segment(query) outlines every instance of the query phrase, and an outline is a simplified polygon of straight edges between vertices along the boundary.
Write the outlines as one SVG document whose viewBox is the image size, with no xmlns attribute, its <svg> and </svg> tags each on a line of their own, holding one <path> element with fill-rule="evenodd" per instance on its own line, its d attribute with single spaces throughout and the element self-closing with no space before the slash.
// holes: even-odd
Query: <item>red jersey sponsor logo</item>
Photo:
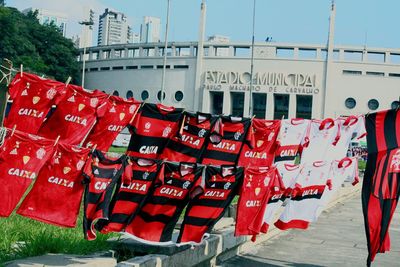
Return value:
<svg viewBox="0 0 400 267">
<path fill-rule="evenodd" d="M 74 182 L 69 180 L 52 176 L 48 178 L 48 182 L 54 184 L 62 186 L 69 188 L 73 188 L 74 184 Z"/>
<path fill-rule="evenodd" d="M 28 179 L 35 179 L 36 175 L 36 173 L 31 171 L 21 170 L 17 168 L 11 168 L 8 170 L 8 174 L 12 176 L 15 176 Z"/>
<path fill-rule="evenodd" d="M 265 159 L 267 159 L 267 153 L 265 152 L 258 152 L 250 151 L 246 151 L 244 155 L 247 158 Z"/>
<path fill-rule="evenodd" d="M 182 135 L 182 138 L 181 139 L 183 143 L 188 143 L 194 146 L 195 146 L 199 147 L 201 144 L 201 140 L 188 135 Z"/>
<path fill-rule="evenodd" d="M 22 108 L 18 111 L 18 115 L 25 116 L 29 116 L 37 118 L 42 118 L 44 116 L 44 112 L 38 110 L 32 109 Z"/>
<path fill-rule="evenodd" d="M 75 116 L 68 114 L 65 116 L 65 120 L 71 122 L 83 125 L 83 126 L 87 126 L 87 120 L 86 118 L 82 118 L 78 116 Z"/>
<path fill-rule="evenodd" d="M 146 183 L 144 183 L 132 182 L 132 183 L 126 186 L 122 184 L 121 187 L 123 189 L 127 189 L 133 191 L 137 193 L 146 193 L 148 188 Z"/>
<path fill-rule="evenodd" d="M 236 144 L 233 144 L 229 142 L 225 141 L 221 141 L 219 144 L 215 145 L 213 143 L 213 147 L 215 148 L 218 148 L 222 150 L 233 151 L 237 150 L 236 149 Z"/>
<path fill-rule="evenodd" d="M 260 207 L 261 205 L 261 201 L 259 200 L 247 200 L 245 204 L 247 208 L 248 207 Z"/>
<path fill-rule="evenodd" d="M 204 199 L 224 199 L 227 194 L 225 191 L 226 190 L 219 190 L 216 189 L 212 190 L 206 190 L 204 194 L 199 198 Z"/>
<path fill-rule="evenodd" d="M 183 198 L 185 194 L 184 195 L 184 190 L 183 190 L 176 188 L 166 187 L 164 187 L 159 190 L 159 194 L 158 195 L 162 196 L 164 195 L 175 198 L 181 199 Z"/>
<path fill-rule="evenodd" d="M 158 148 L 158 146 L 141 146 L 139 150 L 139 153 L 144 154 L 157 154 Z"/>
<path fill-rule="evenodd" d="M 280 147 L 277 151 L 277 155 L 279 155 L 281 157 L 288 157 L 288 156 L 292 157 L 296 156 L 298 151 L 299 145 L 292 145 L 290 146 L 284 146 Z"/>
<path fill-rule="evenodd" d="M 109 125 L 107 129 L 112 132 L 119 132 L 123 130 L 124 126 L 118 125 Z"/>
<path fill-rule="evenodd" d="M 97 190 L 105 190 L 110 183 L 111 182 L 103 182 L 99 181 L 94 184 L 94 188 Z"/>
</svg>

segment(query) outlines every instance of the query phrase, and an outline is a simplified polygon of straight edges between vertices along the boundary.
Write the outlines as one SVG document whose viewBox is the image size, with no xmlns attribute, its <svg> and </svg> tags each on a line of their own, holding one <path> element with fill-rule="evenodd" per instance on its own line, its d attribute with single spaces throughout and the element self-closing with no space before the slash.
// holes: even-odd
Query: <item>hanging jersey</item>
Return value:
<svg viewBox="0 0 400 267">
<path fill-rule="evenodd" d="M 272 165 L 276 148 L 276 139 L 278 135 L 280 126 L 280 121 L 278 120 L 270 121 L 258 119 L 253 119 L 252 124 L 248 133 L 253 136 L 251 138 L 254 142 L 254 146 L 251 148 L 247 142 L 244 143 L 239 159 L 238 165 L 245 167 L 256 166 L 260 166 L 267 167 Z"/>
<path fill-rule="evenodd" d="M 251 119 L 245 118 L 241 118 L 228 116 L 221 117 L 222 127 L 220 132 L 222 137 L 220 142 L 218 144 L 214 144 L 211 142 L 207 142 L 207 147 L 204 152 L 202 156 L 202 164 L 210 164 L 219 166 L 222 165 L 236 164 L 238 160 L 242 146 L 244 142 L 249 142 L 251 147 L 253 145 L 250 139 L 251 135 L 248 135 L 248 131 L 250 127 L 251 123 Z"/>
<path fill-rule="evenodd" d="M 35 179 L 45 163 L 51 156 L 54 150 L 54 140 L 45 139 L 37 136 L 16 131 L 12 134 L 8 128 L 6 138 L 0 151 L 0 180 L 1 184 L 0 191 L 0 217 L 8 217 L 12 212 L 34 179 Z"/>
<path fill-rule="evenodd" d="M 347 156 L 347 153 L 349 146 L 352 141 L 356 141 L 360 139 L 366 135 L 365 124 L 365 120 L 364 116 L 350 116 L 346 118 L 341 117 L 336 120 L 339 125 L 340 129 L 340 138 L 336 145 L 329 145 L 327 151 L 326 156 L 326 160 L 329 161 L 336 160 L 340 160 Z"/>
<path fill-rule="evenodd" d="M 273 192 L 284 190 L 284 186 L 276 167 L 268 168 L 261 167 L 259 168 L 253 167 L 255 168 L 246 168 L 244 174 L 244 178 L 239 195 L 240 195 L 237 207 L 237 212 L 235 230 L 235 236 L 246 235 L 255 235 L 260 233 L 262 227 L 264 214 L 268 200 Z"/>
<path fill-rule="evenodd" d="M 383 253 L 390 250 L 389 226 L 397 205 L 400 193 L 399 179 L 400 145 L 400 109 L 392 109 L 366 115 L 365 118 L 366 122 L 367 138 L 368 158 L 362 186 L 362 200 L 365 228 L 369 255 L 366 264 L 370 265 L 377 253 Z"/>
<path fill-rule="evenodd" d="M 243 178 L 243 169 L 235 166 L 225 166 L 217 167 L 209 166 L 206 168 L 203 187 L 203 192 L 194 197 L 190 202 L 186 210 L 184 220 L 181 226 L 180 233 L 178 239 L 179 243 L 191 242 L 200 243 L 204 238 L 206 233 L 210 232 L 215 223 L 223 216 L 224 212 L 238 192 L 241 183 Z"/>
<path fill-rule="evenodd" d="M 266 209 L 264 214 L 262 232 L 265 233 L 268 231 L 269 226 L 273 223 L 276 218 L 277 214 L 285 200 L 290 197 L 290 188 L 294 185 L 296 180 L 302 169 L 302 165 L 294 165 L 286 163 L 280 162 L 275 164 L 276 168 L 278 171 L 282 179 L 283 185 L 279 190 L 275 190 L 270 196 L 268 200 Z"/>
<path fill-rule="evenodd" d="M 154 189 L 146 201 L 146 203 L 133 219 L 131 223 L 126 227 L 125 231 L 143 240 L 154 242 L 166 242 L 171 241 L 174 228 L 184 208 L 187 204 L 189 200 L 189 195 L 193 189 L 200 185 L 203 168 L 191 163 L 182 163 L 178 164 L 168 163 L 164 163 L 160 179 L 162 183 Z"/>
<path fill-rule="evenodd" d="M 283 161 L 290 164 L 294 163 L 296 157 L 300 151 L 303 145 L 307 145 L 307 131 L 310 124 L 310 120 L 298 119 L 287 119 L 281 121 L 281 125 L 278 137 L 277 136 L 278 148 L 275 154 L 275 162 L 279 162 Z"/>
<path fill-rule="evenodd" d="M 207 138 L 211 138 L 219 132 L 217 121 L 219 118 L 210 114 L 200 113 L 195 113 L 185 112 L 185 121 L 183 127 L 183 131 L 181 136 L 173 136 L 168 143 L 161 156 L 162 159 L 166 159 L 170 161 L 181 162 L 199 162 L 201 154 L 205 148 L 205 143 Z"/>
<path fill-rule="evenodd" d="M 53 105 L 57 104 L 60 100 L 65 90 L 65 84 L 55 81 L 41 78 L 35 75 L 27 73 L 17 73 L 9 88 L 9 93 L 10 97 L 13 101 L 12 105 L 7 117 L 4 122 L 4 127 L 13 128 L 15 124 L 17 130 L 36 135 L 39 129 Z"/>
<path fill-rule="evenodd" d="M 152 160 L 135 158 L 131 158 L 123 176 L 122 180 L 118 187 L 112 206 L 110 219 L 105 222 L 105 226 L 102 226 L 100 221 L 98 224 L 99 225 L 98 229 L 102 229 L 102 233 L 113 232 L 119 232 L 123 230 L 129 222 L 133 218 L 143 205 L 152 189 L 157 177 L 158 172 L 161 166 L 159 162 Z"/>
<path fill-rule="evenodd" d="M 76 86 L 69 85 L 66 93 L 62 101 L 58 105 L 55 111 L 50 117 L 42 126 L 39 131 L 39 135 L 54 140 L 60 135 L 60 141 L 72 145 L 78 145 L 81 143 L 93 126 L 96 120 L 97 112 L 101 112 L 98 108 L 107 97 L 106 94 L 96 91 L 89 92 Z"/>
<path fill-rule="evenodd" d="M 324 207 L 331 201 L 335 194 L 337 194 L 342 185 L 346 181 L 351 182 L 353 186 L 359 182 L 358 167 L 358 160 L 355 158 L 347 158 L 347 157 L 340 160 L 333 160 L 332 164 L 330 177 L 332 178 L 331 183 L 331 190 L 325 190 L 321 198 L 321 203 L 322 207 L 318 215 L 323 211 Z"/>
<path fill-rule="evenodd" d="M 123 174 L 126 163 L 126 156 L 124 155 L 119 158 L 109 158 L 102 154 L 102 152 L 95 150 L 89 158 L 86 163 L 83 174 L 86 186 L 84 198 L 84 210 L 83 227 L 85 238 L 89 240 L 93 240 L 96 239 L 95 223 L 100 219 L 105 220 L 109 219 L 111 201 L 118 182 Z"/>
<path fill-rule="evenodd" d="M 75 227 L 81 203 L 84 187 L 82 183 L 82 170 L 89 153 L 89 149 L 76 147 L 59 143 L 56 148 L 56 150 L 52 157 L 44 166 L 40 172 L 36 181 L 33 187 L 22 203 L 17 212 L 20 215 L 51 224 L 64 227 Z"/>
<path fill-rule="evenodd" d="M 340 127 L 337 121 L 330 118 L 323 120 L 312 120 L 311 123 L 308 134 L 308 138 L 309 142 L 305 145 L 301 154 L 301 163 L 311 163 L 319 160 L 330 161 L 327 158 L 327 152 L 331 147 L 336 145 L 340 138 Z"/>
<path fill-rule="evenodd" d="M 129 126 L 132 134 L 127 153 L 130 156 L 154 159 L 158 158 L 162 153 L 164 148 L 171 137 L 176 135 L 180 129 L 180 124 L 183 117 L 183 109 L 165 106 L 160 104 L 153 104 L 145 103 L 134 120 L 133 125 Z"/>
<path fill-rule="evenodd" d="M 331 185 L 330 172 L 331 163 L 321 161 L 317 161 L 309 165 L 305 165 L 298 176 L 295 183 L 291 188 L 291 197 L 279 219 L 275 224 L 276 227 L 282 230 L 293 228 L 303 229 L 307 229 L 310 222 L 315 222 L 318 215 L 317 212 L 321 205 L 321 197 L 328 184 L 328 191 Z"/>
<path fill-rule="evenodd" d="M 110 96 L 102 105 L 98 110 L 102 112 L 97 114 L 98 116 L 98 120 L 93 129 L 87 138 L 85 146 L 88 147 L 94 147 L 96 144 L 96 148 L 102 151 L 108 151 L 108 150 L 119 133 L 132 122 L 139 109 L 141 103 L 131 98 L 127 100 L 117 96 Z"/>
</svg>

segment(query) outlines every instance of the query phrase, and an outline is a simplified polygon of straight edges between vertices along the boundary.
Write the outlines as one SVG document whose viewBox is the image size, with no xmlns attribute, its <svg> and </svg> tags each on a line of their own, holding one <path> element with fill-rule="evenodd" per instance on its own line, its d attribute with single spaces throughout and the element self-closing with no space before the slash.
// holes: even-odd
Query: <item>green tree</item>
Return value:
<svg viewBox="0 0 400 267">
<path fill-rule="evenodd" d="M 14 66 L 24 65 L 27 70 L 49 76 L 60 81 L 64 81 L 71 75 L 75 83 L 79 77 L 79 64 L 76 59 L 77 51 L 71 40 L 64 38 L 57 27 L 53 24 L 47 25 L 41 25 L 36 17 L 38 13 L 32 12 L 25 15 L 14 8 L 4 7 L 0 7 L 0 58 L 7 58 L 13 61 Z"/>
</svg>

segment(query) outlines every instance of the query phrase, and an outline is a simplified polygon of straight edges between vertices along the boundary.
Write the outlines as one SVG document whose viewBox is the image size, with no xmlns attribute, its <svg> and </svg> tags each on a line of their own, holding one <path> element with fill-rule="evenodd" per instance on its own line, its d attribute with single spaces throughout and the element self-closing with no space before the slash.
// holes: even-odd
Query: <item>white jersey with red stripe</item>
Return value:
<svg viewBox="0 0 400 267">
<path fill-rule="evenodd" d="M 294 184 L 291 187 L 291 198 L 277 222 L 275 222 L 275 226 L 280 229 L 283 230 L 292 228 L 307 229 L 310 222 L 316 221 L 317 216 L 317 212 L 321 205 L 321 198 L 325 190 L 329 190 L 331 180 L 329 175 L 330 175 L 331 164 L 324 161 L 317 161 L 313 163 L 304 165 Z"/>
<path fill-rule="evenodd" d="M 276 215 L 283 202 L 288 196 L 285 192 L 280 191 L 276 191 L 270 195 L 264 215 L 264 219 L 263 222 L 269 226 L 273 221 L 276 217 Z M 302 165 L 294 165 L 286 163 L 280 162 L 275 164 L 275 168 L 276 167 L 282 179 L 285 189 L 290 188 L 295 182 L 302 168 Z"/>
<path fill-rule="evenodd" d="M 310 124 L 310 120 L 300 119 L 287 119 L 281 121 L 281 127 L 277 138 L 278 148 L 275 154 L 275 162 L 284 162 L 293 164 L 295 160 L 296 156 L 300 150 L 300 147 L 305 143 L 306 139 L 307 130 Z"/>
<path fill-rule="evenodd" d="M 318 215 L 322 212 L 325 206 L 331 201 L 334 196 L 339 190 L 345 181 L 351 182 L 354 187 L 359 181 L 358 166 L 358 162 L 357 158 L 353 157 L 351 158 L 347 157 L 340 160 L 334 160 L 331 164 L 331 171 L 330 175 L 331 179 L 331 190 L 325 190 L 321 198 L 321 203 L 322 207 L 319 212 Z"/>
<path fill-rule="evenodd" d="M 319 160 L 326 160 L 327 151 L 339 141 L 340 135 L 340 131 L 338 122 L 330 118 L 323 120 L 312 120 L 308 132 L 308 139 L 302 153 L 301 158 L 301 163 L 312 163 Z"/>
<path fill-rule="evenodd" d="M 328 148 L 326 156 L 326 160 L 340 160 L 347 156 L 347 152 L 350 144 L 353 140 L 358 140 L 362 138 L 366 135 L 365 122 L 365 117 L 362 115 L 358 116 L 350 116 L 346 118 L 342 117 L 337 118 L 336 120 L 339 125 L 340 129 L 340 138 L 336 145 L 332 145 Z"/>
</svg>

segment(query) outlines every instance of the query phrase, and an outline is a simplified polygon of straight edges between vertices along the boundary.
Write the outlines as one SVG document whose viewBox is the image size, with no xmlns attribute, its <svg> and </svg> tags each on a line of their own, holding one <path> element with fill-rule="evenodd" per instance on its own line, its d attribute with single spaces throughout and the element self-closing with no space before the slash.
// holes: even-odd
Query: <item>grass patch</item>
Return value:
<svg viewBox="0 0 400 267">
<path fill-rule="evenodd" d="M 116 147 L 112 146 L 111 148 L 110 146 L 109 152 L 117 153 L 122 154 L 123 154 L 127 151 L 127 147 Z"/>
<path fill-rule="evenodd" d="M 119 234 L 107 235 L 103 235 L 98 233 L 96 241 L 88 241 L 84 239 L 82 227 L 82 216 L 79 216 L 78 222 L 76 228 L 64 228 L 46 224 L 36 221 L 14 214 L 8 218 L 0 219 L 0 266 L 7 261 L 42 255 L 49 253 L 57 253 L 85 255 L 100 251 L 108 250 L 112 248 L 110 243 L 105 241 L 112 236 L 116 236 Z"/>
</svg>

